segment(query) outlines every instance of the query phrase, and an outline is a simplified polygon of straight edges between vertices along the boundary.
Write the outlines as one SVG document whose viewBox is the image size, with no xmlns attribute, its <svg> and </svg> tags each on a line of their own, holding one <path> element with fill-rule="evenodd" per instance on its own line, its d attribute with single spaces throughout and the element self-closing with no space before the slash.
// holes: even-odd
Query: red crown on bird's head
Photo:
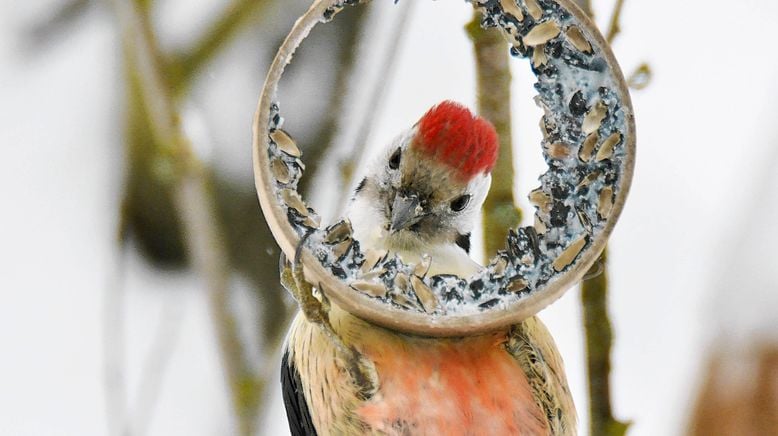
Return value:
<svg viewBox="0 0 778 436">
<path fill-rule="evenodd" d="M 489 121 L 472 113 L 468 108 L 461 104 L 446 100 L 431 108 L 420 120 L 418 124 L 418 134 L 413 144 L 415 148 L 434 160 L 442 163 L 454 169 L 461 180 L 467 182 L 480 173 L 489 173 L 494 166 L 498 155 L 499 145 L 498 137 L 494 127 Z"/>
</svg>

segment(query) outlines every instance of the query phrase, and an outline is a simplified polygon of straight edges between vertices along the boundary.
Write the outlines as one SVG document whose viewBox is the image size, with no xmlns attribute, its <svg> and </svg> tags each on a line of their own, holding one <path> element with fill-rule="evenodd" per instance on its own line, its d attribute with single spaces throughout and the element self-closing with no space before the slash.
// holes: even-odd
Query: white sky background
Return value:
<svg viewBox="0 0 778 436">
<path fill-rule="evenodd" d="M 623 32 L 613 49 L 627 74 L 644 59 L 651 64 L 655 77 L 648 90 L 633 92 L 638 132 L 638 156 L 634 182 L 628 203 L 611 241 L 611 311 L 616 339 L 613 363 L 613 400 L 618 417 L 634 420 L 631 436 L 681 434 L 698 377 L 699 362 L 706 345 L 733 322 L 739 326 L 732 337 L 755 328 L 777 332 L 778 265 L 766 247 L 778 245 L 778 188 L 775 175 L 778 60 L 773 56 L 778 3 L 763 1 L 627 1 L 622 20 Z M 54 1 L 30 5 L 2 0 L 0 6 L 0 187 L 5 206 L 0 219 L 0 429 L 0 435 L 104 434 L 106 429 L 102 367 L 104 294 L 115 267 L 114 235 L 122 170 L 117 132 L 121 117 L 120 70 L 112 24 L 104 14 L 93 13 L 81 22 L 81 29 L 36 56 L 19 53 L 19 32 Z M 186 274 L 153 274 L 143 262 L 131 257 L 127 273 L 127 356 L 131 401 L 135 404 L 140 369 L 157 323 L 180 319 L 173 351 L 147 435 L 219 435 L 232 425 L 202 287 Z M 431 105 L 448 97 L 473 106 L 474 74 L 470 46 L 461 29 L 470 13 L 460 0 L 418 3 L 371 145 L 383 143 L 418 118 Z M 201 135 L 225 150 L 215 162 L 240 177 L 249 177 L 250 122 L 262 77 L 250 77 L 253 48 L 245 39 L 209 70 L 194 96 L 190 110 L 218 125 Z M 514 111 L 519 196 L 526 211 L 525 197 L 541 171 L 538 128 L 528 65 L 516 59 Z M 578 292 L 573 290 L 542 314 L 559 344 L 585 429 L 586 397 Z M 191 2 L 167 1 L 159 26 L 181 27 L 204 19 L 224 0 L 190 9 L 186 17 L 176 14 Z M 600 26 L 608 19 L 611 1 L 594 1 Z M 283 434 L 285 421 L 276 400 L 275 425 L 264 433 Z M 305 108 L 296 108 L 295 115 L 304 120 Z M 174 45 L 178 34 L 171 31 L 167 39 Z M 738 301 L 758 301 L 756 308 Z M 277 21 L 290 26 L 290 17 Z"/>
</svg>

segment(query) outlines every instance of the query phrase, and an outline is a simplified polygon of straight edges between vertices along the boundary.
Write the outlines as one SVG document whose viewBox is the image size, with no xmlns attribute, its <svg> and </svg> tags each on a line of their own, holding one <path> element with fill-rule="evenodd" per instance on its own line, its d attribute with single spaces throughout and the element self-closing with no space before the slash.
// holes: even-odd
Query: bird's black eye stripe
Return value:
<svg viewBox="0 0 778 436">
<path fill-rule="evenodd" d="M 466 194 L 458 197 L 451 202 L 450 207 L 452 211 L 457 212 L 462 211 L 466 207 L 470 200 L 471 196 Z"/>
<path fill-rule="evenodd" d="M 399 169 L 402 151 L 399 147 L 391 156 L 389 160 L 389 168 L 395 170 Z"/>
</svg>

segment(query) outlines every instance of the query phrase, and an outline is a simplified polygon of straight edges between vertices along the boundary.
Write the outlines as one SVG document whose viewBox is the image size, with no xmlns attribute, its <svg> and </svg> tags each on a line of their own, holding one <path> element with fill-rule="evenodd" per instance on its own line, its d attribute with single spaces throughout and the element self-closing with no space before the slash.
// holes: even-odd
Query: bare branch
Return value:
<svg viewBox="0 0 778 436">
<path fill-rule="evenodd" d="M 613 416 L 610 393 L 610 360 L 613 337 L 612 328 L 607 309 L 607 295 L 608 287 L 606 263 L 608 254 L 604 251 L 598 261 L 590 270 L 591 277 L 582 282 L 581 295 L 586 342 L 587 370 L 589 388 L 590 424 L 590 434 L 608 436 L 623 436 L 628 428 L 629 424 L 617 421 Z"/>
<path fill-rule="evenodd" d="M 177 67 L 180 74 L 177 85 L 184 89 L 204 66 L 244 29 L 249 25 L 260 20 L 264 16 L 263 11 L 269 6 L 276 3 L 271 0 L 233 0 L 197 41 L 184 53 L 178 57 Z"/>
<path fill-rule="evenodd" d="M 229 308 L 229 274 L 228 255 L 223 241 L 221 227 L 216 216 L 208 173 L 194 154 L 180 124 L 180 118 L 163 71 L 163 60 L 157 48 L 155 36 L 146 16 L 139 11 L 136 5 L 124 0 L 114 0 L 114 6 L 122 31 L 122 38 L 126 56 L 132 60 L 142 95 L 149 113 L 149 123 L 155 139 L 163 147 L 158 158 L 161 166 L 167 168 L 167 176 L 173 188 L 173 198 L 177 212 L 183 225 L 187 249 L 192 259 L 194 267 L 205 279 L 224 367 L 238 420 L 241 434 L 252 434 L 257 412 L 257 402 L 265 385 L 252 374 L 250 367 L 244 360 L 244 354 L 235 323 Z"/>
<path fill-rule="evenodd" d="M 607 32 L 606 37 L 607 42 L 612 44 L 616 37 L 621 31 L 620 22 L 622 10 L 623 8 L 624 0 L 616 0 L 613 11 L 611 17 L 609 27 Z"/>
<path fill-rule="evenodd" d="M 61 39 L 62 35 L 76 27 L 76 23 L 89 11 L 90 7 L 94 5 L 95 1 L 85 0 L 66 0 L 59 5 L 52 13 L 39 22 L 32 25 L 26 32 L 26 43 L 31 49 L 35 50 L 49 44 L 57 39 Z"/>
<path fill-rule="evenodd" d="M 647 88 L 650 84 L 653 77 L 653 73 L 649 64 L 645 63 L 641 63 L 628 77 L 626 82 L 631 89 L 640 90 Z"/>
<path fill-rule="evenodd" d="M 474 44 L 477 80 L 478 108 L 480 115 L 492 122 L 498 134 L 500 143 L 499 157 L 492 173 L 492 183 L 483 210 L 483 228 L 489 230 L 484 232 L 484 244 L 486 259 L 504 247 L 508 230 L 517 227 L 521 220 L 521 213 L 514 200 L 513 191 L 514 173 L 512 153 L 511 115 L 510 106 L 510 89 L 511 77 L 509 65 L 509 52 L 505 40 L 496 29 L 484 29 L 480 27 L 481 13 L 475 12 L 472 21 L 467 25 L 466 30 Z"/>
</svg>

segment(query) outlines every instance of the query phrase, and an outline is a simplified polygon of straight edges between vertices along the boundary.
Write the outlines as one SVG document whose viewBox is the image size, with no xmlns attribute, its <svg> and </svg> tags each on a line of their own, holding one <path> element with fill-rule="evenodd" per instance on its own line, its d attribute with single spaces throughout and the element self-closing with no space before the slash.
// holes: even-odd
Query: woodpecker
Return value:
<svg viewBox="0 0 778 436">
<path fill-rule="evenodd" d="M 394 332 L 360 319 L 332 304 L 329 313 L 330 333 L 298 314 L 292 325 L 282 358 L 282 391 L 292 435 L 575 435 L 575 412 L 560 357 L 550 334 L 536 316 L 510 327 L 484 335 L 459 338 L 428 338 Z M 466 278 L 481 268 L 469 255 L 471 232 L 492 180 L 490 174 L 498 155 L 498 138 L 493 125 L 460 104 L 446 100 L 431 108 L 419 121 L 380 152 L 357 187 L 347 213 L 360 247 L 395 252 L 407 263 L 416 263 L 427 257 L 431 263 L 429 274 L 455 274 Z"/>
</svg>

